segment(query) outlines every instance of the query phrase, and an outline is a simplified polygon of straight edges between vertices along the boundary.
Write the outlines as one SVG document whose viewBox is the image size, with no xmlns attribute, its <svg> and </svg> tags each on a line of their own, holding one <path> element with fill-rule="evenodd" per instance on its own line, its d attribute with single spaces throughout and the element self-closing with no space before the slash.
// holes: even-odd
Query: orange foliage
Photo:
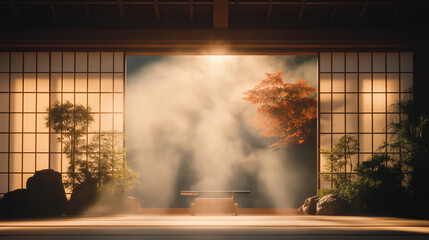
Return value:
<svg viewBox="0 0 429 240">
<path fill-rule="evenodd" d="M 267 137 L 277 137 L 281 139 L 271 146 L 277 146 L 296 143 L 302 144 L 307 141 L 311 133 L 311 127 L 313 120 L 317 118 L 317 100 L 310 95 L 316 94 L 316 89 L 311 87 L 306 80 L 301 79 L 295 84 L 286 84 L 282 76 L 283 72 L 280 71 L 272 74 L 266 73 L 267 77 L 252 89 L 245 92 L 244 100 L 248 100 L 253 104 L 258 104 L 259 106 L 256 113 L 254 126 L 264 131 L 260 135 Z"/>
</svg>

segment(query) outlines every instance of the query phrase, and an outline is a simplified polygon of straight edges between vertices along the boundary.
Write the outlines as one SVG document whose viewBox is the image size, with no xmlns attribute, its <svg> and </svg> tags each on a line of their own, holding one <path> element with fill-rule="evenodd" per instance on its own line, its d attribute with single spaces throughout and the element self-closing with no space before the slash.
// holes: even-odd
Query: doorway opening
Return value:
<svg viewBox="0 0 429 240">
<path fill-rule="evenodd" d="M 142 208 L 188 208 L 191 199 L 179 195 L 181 190 L 211 191 L 250 190 L 251 194 L 235 197 L 241 208 L 297 208 L 303 199 L 317 193 L 316 116 L 310 127 L 313 134 L 303 141 L 295 139 L 286 140 L 277 131 L 285 131 L 280 124 L 292 122 L 293 115 L 270 126 L 258 114 L 263 104 L 254 97 L 273 97 L 273 102 L 265 102 L 266 106 L 270 106 L 285 93 L 275 91 L 283 87 L 292 87 L 299 83 L 306 84 L 316 92 L 317 84 L 317 56 L 275 55 L 198 55 L 152 56 L 127 56 L 126 105 L 127 160 L 131 168 L 140 174 L 140 182 L 130 191 L 130 195 L 140 198 Z M 317 94 L 313 93 L 305 97 L 316 100 Z M 270 121 L 276 121 L 272 114 Z M 278 79 L 284 82 L 279 85 Z M 289 128 L 289 135 L 293 134 Z"/>
</svg>

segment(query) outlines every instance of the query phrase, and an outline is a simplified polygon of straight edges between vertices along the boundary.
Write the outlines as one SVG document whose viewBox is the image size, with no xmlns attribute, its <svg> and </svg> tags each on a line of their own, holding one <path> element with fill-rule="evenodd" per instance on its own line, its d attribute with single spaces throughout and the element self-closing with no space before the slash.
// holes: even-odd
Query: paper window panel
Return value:
<svg viewBox="0 0 429 240">
<path fill-rule="evenodd" d="M 89 72 L 100 72 L 100 53 L 98 52 L 90 52 L 87 54 L 89 54 L 88 71 Z"/>
<path fill-rule="evenodd" d="M 319 58 L 320 64 L 320 72 L 331 72 L 331 53 L 320 53 L 320 60 Z"/>
<path fill-rule="evenodd" d="M 373 72 L 385 72 L 386 70 L 386 56 L 384 52 L 374 52 L 373 55 Z"/>
<path fill-rule="evenodd" d="M 319 123 L 320 121 L 320 132 L 323 133 L 327 133 L 331 132 L 331 114 L 320 114 Z"/>
<path fill-rule="evenodd" d="M 319 111 L 323 113 L 324 112 L 331 112 L 331 95 L 329 94 L 320 94 L 319 97 L 320 104 L 320 108 Z"/>
<path fill-rule="evenodd" d="M 359 132 L 364 133 L 371 133 L 372 131 L 372 115 L 370 114 L 359 114 Z"/>
<path fill-rule="evenodd" d="M 101 72 L 113 72 L 113 62 L 114 64 L 113 57 L 113 52 L 102 52 L 101 55 Z"/>
<path fill-rule="evenodd" d="M 9 156 L 9 171 L 12 172 L 21 172 L 22 170 L 22 153 L 10 153 Z"/>
<path fill-rule="evenodd" d="M 351 133 L 349 132 L 354 133 L 358 132 L 358 114 L 346 114 L 346 132 Z"/>
<path fill-rule="evenodd" d="M 19 73 L 12 73 L 10 74 L 11 82 L 11 92 L 22 92 L 23 90 L 23 74 Z"/>
<path fill-rule="evenodd" d="M 403 72 L 413 72 L 413 53 L 409 52 L 401 52 L 400 55 L 400 71 Z"/>
<path fill-rule="evenodd" d="M 9 52 L 0 52 L 0 72 L 9 72 L 10 61 L 9 58 Z"/>
<path fill-rule="evenodd" d="M 332 54 L 332 64 L 333 64 L 332 68 L 333 72 L 344 72 L 345 68 L 345 62 L 344 64 L 345 59 L 345 55 L 344 52 L 335 52 L 333 53 Z"/>
<path fill-rule="evenodd" d="M 62 52 L 51 52 L 51 72 L 62 72 Z"/>
<path fill-rule="evenodd" d="M 11 72 L 23 72 L 23 53 L 21 52 L 11 52 L 11 60 L 10 62 L 11 66 L 10 68 Z"/>
<path fill-rule="evenodd" d="M 332 125 L 333 127 L 333 131 L 334 133 L 341 132 L 345 132 L 345 115 L 343 114 L 333 114 L 332 117 L 333 117 L 332 121 L 333 121 Z"/>
<path fill-rule="evenodd" d="M 359 72 L 371 72 L 371 67 L 372 63 L 371 58 L 371 53 L 369 52 L 360 52 L 359 55 Z"/>
<path fill-rule="evenodd" d="M 320 92 L 331 92 L 331 74 L 329 73 L 320 73 L 320 84 L 319 89 L 320 87 Z"/>
<path fill-rule="evenodd" d="M 387 72 L 399 72 L 399 53 L 397 52 L 388 52 L 387 55 Z"/>
<path fill-rule="evenodd" d="M 76 72 L 87 72 L 87 53 L 85 52 L 76 52 Z"/>
<path fill-rule="evenodd" d="M 63 52 L 63 72 L 74 72 L 75 68 L 75 63 L 74 52 Z"/>
<path fill-rule="evenodd" d="M 37 71 L 40 73 L 48 73 L 49 71 L 49 67 L 50 53 L 48 52 L 38 52 L 37 55 Z"/>
<path fill-rule="evenodd" d="M 49 167 L 49 154 L 45 153 L 47 154 L 37 154 L 36 157 L 37 161 L 36 162 L 36 169 L 37 171 L 50 168 Z"/>
<path fill-rule="evenodd" d="M 37 92 L 49 92 L 49 73 L 38 73 L 37 76 Z"/>
<path fill-rule="evenodd" d="M 9 92 L 9 75 L 10 77 L 9 73 L 0 73 L 0 92 Z"/>
<path fill-rule="evenodd" d="M 357 58 L 358 54 L 354 52 L 347 52 L 346 55 L 346 72 L 357 72 Z"/>
<path fill-rule="evenodd" d="M 0 112 L 0 132 L 8 132 L 9 130 L 9 114 L 5 113 L 7 114 L 1 114 Z"/>
<path fill-rule="evenodd" d="M 114 72 L 124 72 L 124 56 L 123 52 L 115 52 L 114 55 Z"/>
</svg>

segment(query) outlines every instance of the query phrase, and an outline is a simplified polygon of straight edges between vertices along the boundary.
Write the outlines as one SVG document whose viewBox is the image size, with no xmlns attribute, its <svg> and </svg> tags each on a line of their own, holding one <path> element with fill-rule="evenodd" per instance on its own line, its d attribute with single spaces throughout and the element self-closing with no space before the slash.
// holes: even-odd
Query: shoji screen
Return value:
<svg viewBox="0 0 429 240">
<path fill-rule="evenodd" d="M 0 52 L 0 195 L 12 190 L 25 187 L 27 178 L 31 176 L 37 170 L 51 168 L 64 174 L 67 170 L 68 161 L 62 151 L 61 143 L 56 142 L 57 135 L 45 126 L 45 119 L 49 107 L 57 101 L 63 102 L 68 101 L 90 107 L 95 114 L 95 123 L 90 126 L 87 138 L 102 131 L 122 133 L 124 129 L 124 117 L 125 57 L 123 52 Z"/>
<path fill-rule="evenodd" d="M 343 170 L 348 173 L 354 174 L 354 169 L 359 163 L 368 159 L 384 141 L 389 141 L 391 134 L 387 131 L 386 126 L 391 120 L 400 121 L 400 116 L 390 108 L 391 104 L 402 99 L 412 98 L 413 72 L 413 54 L 409 52 L 320 52 L 319 57 L 319 86 L 318 90 L 319 102 L 319 129 L 318 148 L 329 149 L 345 134 L 353 136 L 360 142 L 360 152 L 353 157 L 353 170 L 348 166 Z M 319 151 L 319 188 L 330 187 L 331 183 L 320 178 L 320 174 L 333 174 L 326 171 L 326 161 Z"/>
</svg>

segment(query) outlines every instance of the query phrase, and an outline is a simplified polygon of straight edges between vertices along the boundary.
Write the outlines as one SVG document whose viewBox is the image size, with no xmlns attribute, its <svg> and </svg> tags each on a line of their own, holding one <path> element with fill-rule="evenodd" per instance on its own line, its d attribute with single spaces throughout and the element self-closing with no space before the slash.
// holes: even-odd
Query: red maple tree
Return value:
<svg viewBox="0 0 429 240">
<path fill-rule="evenodd" d="M 317 99 L 313 96 L 316 92 L 316 88 L 312 88 L 306 80 L 300 79 L 297 83 L 291 84 L 285 83 L 282 76 L 283 72 L 281 71 L 274 73 L 266 73 L 267 77 L 252 89 L 245 92 L 244 100 L 250 101 L 251 103 L 260 105 L 257 110 L 254 118 L 255 122 L 254 126 L 262 130 L 261 135 L 267 137 L 277 137 L 282 139 L 272 145 L 273 147 L 277 146 L 297 143 L 301 144 L 308 141 L 312 133 L 311 127 L 313 120 L 317 118 Z"/>
</svg>

